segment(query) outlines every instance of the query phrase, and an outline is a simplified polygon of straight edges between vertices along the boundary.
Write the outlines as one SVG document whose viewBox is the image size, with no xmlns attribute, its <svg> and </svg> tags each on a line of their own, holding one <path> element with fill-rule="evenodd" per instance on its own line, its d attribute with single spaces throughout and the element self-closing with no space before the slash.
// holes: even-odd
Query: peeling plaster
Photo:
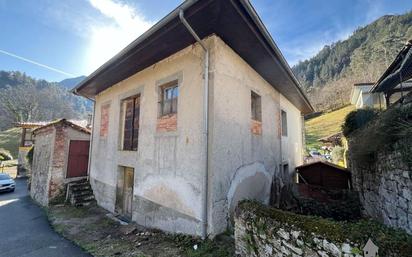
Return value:
<svg viewBox="0 0 412 257">
<path fill-rule="evenodd" d="M 239 201 L 246 198 L 258 200 L 266 204 L 270 203 L 269 202 L 270 194 L 270 183 L 272 179 L 271 175 L 267 171 L 263 164 L 264 163 L 256 162 L 251 164 L 245 165 L 239 168 L 235 173 L 231 181 L 230 187 L 227 195 L 228 203 L 229 213 L 233 212 L 238 202 Z"/>
</svg>

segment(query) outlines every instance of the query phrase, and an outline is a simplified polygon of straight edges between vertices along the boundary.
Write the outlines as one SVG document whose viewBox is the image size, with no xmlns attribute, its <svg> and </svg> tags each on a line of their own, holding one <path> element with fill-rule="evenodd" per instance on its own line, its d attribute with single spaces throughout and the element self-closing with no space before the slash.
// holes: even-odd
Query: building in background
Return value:
<svg viewBox="0 0 412 257">
<path fill-rule="evenodd" d="M 373 86 L 369 91 L 373 94 L 383 94 L 385 98 L 385 102 L 388 107 L 395 103 L 402 103 L 408 98 L 410 102 L 412 98 L 412 40 L 409 40 L 405 45 L 400 51 L 392 63 Z"/>
<path fill-rule="evenodd" d="M 90 127 L 87 127 L 87 121 L 70 121 L 65 119 L 61 119 L 37 128 L 33 130 L 33 135 L 35 142 L 31 175 L 30 196 L 41 205 L 46 206 L 55 198 L 65 194 L 66 185 L 73 181 L 87 178 L 88 174 L 89 145 L 90 143 Z"/>
<path fill-rule="evenodd" d="M 383 94 L 378 92 L 374 93 L 370 92 L 374 84 L 375 83 L 371 83 L 367 82 L 368 83 L 358 83 L 354 84 L 351 94 L 351 104 L 356 106 L 356 109 L 369 108 L 376 108 L 381 109 L 385 108 L 386 104 L 385 103 L 385 99 Z"/>
<path fill-rule="evenodd" d="M 27 158 L 27 154 L 33 146 L 34 144 L 34 139 L 32 133 L 33 130 L 49 123 L 50 122 L 20 122 L 16 124 L 17 125 L 15 126 L 21 128 L 21 135 L 18 152 L 18 164 L 17 169 L 18 169 L 17 173 L 20 177 L 21 176 L 27 175 L 28 172 L 30 172 L 30 166 L 28 163 Z"/>
</svg>

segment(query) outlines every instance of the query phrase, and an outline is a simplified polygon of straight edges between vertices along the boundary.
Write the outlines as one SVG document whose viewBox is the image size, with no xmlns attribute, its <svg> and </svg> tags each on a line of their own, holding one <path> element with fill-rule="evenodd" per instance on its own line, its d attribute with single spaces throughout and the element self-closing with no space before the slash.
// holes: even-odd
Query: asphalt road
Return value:
<svg viewBox="0 0 412 257">
<path fill-rule="evenodd" d="M 28 195 L 26 183 L 25 179 L 16 179 L 16 190 L 12 193 L 0 193 L 0 257 L 61 257 L 65 256 L 72 257 L 91 257 L 87 254 L 78 247 L 74 245 L 69 241 L 59 236 L 50 226 L 43 210 L 34 203 Z"/>
</svg>

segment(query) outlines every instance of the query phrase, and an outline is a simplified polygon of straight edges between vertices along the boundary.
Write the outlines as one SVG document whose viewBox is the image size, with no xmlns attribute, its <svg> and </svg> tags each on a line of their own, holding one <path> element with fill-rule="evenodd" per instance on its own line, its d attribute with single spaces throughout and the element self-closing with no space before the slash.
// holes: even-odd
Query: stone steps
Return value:
<svg viewBox="0 0 412 257">
<path fill-rule="evenodd" d="M 69 183 L 68 192 L 68 199 L 71 205 L 76 206 L 87 206 L 96 203 L 92 189 L 89 182 L 86 180 L 79 180 L 81 181 L 77 181 Z"/>
</svg>

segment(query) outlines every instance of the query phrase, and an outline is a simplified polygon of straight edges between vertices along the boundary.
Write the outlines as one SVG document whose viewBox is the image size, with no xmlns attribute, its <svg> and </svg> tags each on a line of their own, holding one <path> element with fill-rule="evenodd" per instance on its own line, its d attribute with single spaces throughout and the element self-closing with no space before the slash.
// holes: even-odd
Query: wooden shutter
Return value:
<svg viewBox="0 0 412 257">
<path fill-rule="evenodd" d="M 124 101 L 124 105 L 125 117 L 124 121 L 123 142 L 123 149 L 126 150 L 132 150 L 133 140 L 133 124 L 134 104 L 134 99 L 129 99 Z"/>
<path fill-rule="evenodd" d="M 132 100 L 134 100 L 134 113 L 133 122 L 132 147 L 133 150 L 137 150 L 138 146 L 139 129 L 139 125 L 140 107 L 140 96 L 138 96 Z"/>
</svg>

